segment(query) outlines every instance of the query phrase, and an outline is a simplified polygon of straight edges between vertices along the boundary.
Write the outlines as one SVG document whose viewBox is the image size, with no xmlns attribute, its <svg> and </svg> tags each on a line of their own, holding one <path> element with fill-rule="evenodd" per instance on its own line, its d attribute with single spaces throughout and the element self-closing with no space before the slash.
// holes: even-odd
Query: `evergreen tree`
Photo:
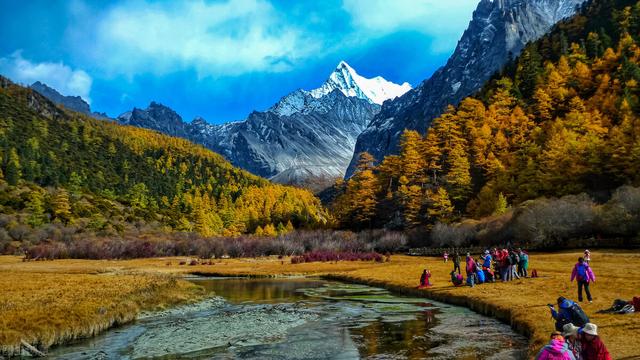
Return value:
<svg viewBox="0 0 640 360">
<path fill-rule="evenodd" d="M 27 223 L 33 227 L 37 227 L 41 225 L 46 221 L 45 216 L 44 197 L 41 191 L 33 191 L 29 194 L 29 198 L 25 208 L 29 214 L 28 216 Z"/>
<path fill-rule="evenodd" d="M 13 186 L 17 185 L 22 176 L 21 169 L 20 161 L 19 157 L 15 148 L 9 149 L 7 161 L 4 173 L 5 174 L 5 178 L 8 184 Z"/>
<path fill-rule="evenodd" d="M 64 189 L 58 189 L 54 195 L 51 203 L 52 211 L 54 219 L 58 220 L 66 224 L 71 220 L 72 216 L 71 211 L 71 207 L 69 199 L 68 192 Z"/>
</svg>

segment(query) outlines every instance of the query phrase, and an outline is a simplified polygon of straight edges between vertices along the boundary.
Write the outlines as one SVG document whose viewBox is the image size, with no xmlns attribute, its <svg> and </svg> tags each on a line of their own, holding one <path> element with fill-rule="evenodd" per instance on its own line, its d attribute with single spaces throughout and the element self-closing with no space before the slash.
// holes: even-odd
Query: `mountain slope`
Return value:
<svg viewBox="0 0 640 360">
<path fill-rule="evenodd" d="M 39 81 L 37 81 L 29 87 L 56 104 L 61 105 L 70 110 L 82 113 L 98 119 L 108 119 L 107 115 L 103 113 L 92 112 L 88 103 L 79 96 L 66 96 L 59 93 L 58 91 Z"/>
<path fill-rule="evenodd" d="M 371 158 L 363 154 L 356 172 L 346 183 L 334 204 L 336 216 L 345 226 L 359 228 L 372 226 L 430 228 L 447 242 L 468 240 L 473 228 L 490 242 L 528 239 L 551 244 L 557 241 L 597 235 L 605 239 L 621 236 L 636 237 L 639 229 L 626 226 L 628 213 L 637 213 L 639 200 L 636 189 L 628 188 L 640 184 L 640 0 L 591 0 L 582 7 L 579 14 L 555 26 L 551 32 L 526 46 L 518 58 L 508 63 L 476 96 L 463 99 L 457 107 L 451 106 L 435 120 L 425 136 L 411 129 L 403 132 L 399 155 L 387 155 L 379 165 L 373 167 Z M 445 226 L 462 215 L 475 218 L 491 217 L 482 226 L 468 220 L 459 226 Z M 494 226 L 518 230 L 491 237 Z M 590 197 L 601 203 L 610 202 L 597 211 Z M 504 216 L 510 205 L 520 205 L 512 212 Z M 564 197 L 560 202 L 546 199 Z"/>
<path fill-rule="evenodd" d="M 206 236 L 219 234 L 230 235 L 254 231 L 257 227 L 289 222 L 298 227 L 314 227 L 326 223 L 328 216 L 317 199 L 308 191 L 274 184 L 231 165 L 222 156 L 186 140 L 167 136 L 153 131 L 96 120 L 78 113 L 61 110 L 48 100 L 32 90 L 15 85 L 5 78 L 0 77 L 0 154 L 3 160 L 0 170 L 0 207 L 3 213 L 28 212 L 31 225 L 35 227 L 56 219 L 64 222 L 95 223 L 98 229 L 118 229 L 138 221 L 161 225 L 166 229 L 197 232 Z M 48 196 L 49 188 L 58 188 L 54 194 Z"/>
<path fill-rule="evenodd" d="M 321 87 L 310 91 L 297 90 L 285 96 L 270 108 L 261 112 L 254 111 L 244 121 L 212 126 L 200 117 L 186 124 L 178 114 L 163 105 L 152 102 L 146 110 L 136 109 L 118 116 L 119 122 L 160 131 L 169 134 L 186 138 L 203 145 L 223 155 L 233 164 L 258 175 L 286 184 L 299 184 L 315 179 L 326 179 L 325 184 L 343 176 L 353 153 L 356 138 L 365 128 L 380 108 L 380 103 L 402 94 L 410 88 L 409 84 L 397 85 L 378 77 L 369 80 L 361 76 L 345 62 L 340 63 Z"/>
<path fill-rule="evenodd" d="M 363 133 L 358 138 L 353 158 L 347 172 L 347 177 L 352 175 L 359 153 L 368 152 L 378 160 L 389 154 L 397 153 L 400 135 L 404 129 L 416 130 L 424 134 L 434 118 L 440 115 L 448 104 L 456 105 L 461 99 L 474 93 L 497 71 L 505 64 L 511 55 L 518 55 L 526 43 L 536 39 L 548 32 L 554 24 L 574 13 L 577 6 L 585 0 L 481 0 L 468 27 L 459 41 L 457 47 L 445 66 L 436 71 L 430 78 L 402 96 L 385 104 Z"/>
</svg>

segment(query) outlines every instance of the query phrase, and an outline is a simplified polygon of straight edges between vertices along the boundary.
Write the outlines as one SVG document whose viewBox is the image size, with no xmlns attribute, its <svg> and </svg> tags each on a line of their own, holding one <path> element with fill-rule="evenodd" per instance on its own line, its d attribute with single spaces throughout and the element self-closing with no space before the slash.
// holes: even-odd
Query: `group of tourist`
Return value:
<svg viewBox="0 0 640 360">
<path fill-rule="evenodd" d="M 465 262 L 466 284 L 472 287 L 476 284 L 481 284 L 485 282 L 494 282 L 495 280 L 508 281 L 528 276 L 528 269 L 529 257 L 526 251 L 519 249 L 510 251 L 506 249 L 499 250 L 495 248 L 492 250 L 486 249 L 477 261 L 470 253 L 466 254 Z M 461 274 L 461 257 L 457 252 L 453 254 L 453 270 L 450 274 L 452 283 L 456 286 L 462 286 L 464 279 Z M 443 255 L 444 262 L 448 262 L 449 255 L 446 251 Z"/>
<path fill-rule="evenodd" d="M 549 303 L 551 315 L 555 322 L 556 331 L 551 334 L 550 342 L 539 353 L 535 359 L 539 360 L 553 359 L 576 360 L 610 360 L 611 356 L 598 334 L 597 325 L 591 323 L 588 317 L 579 304 L 563 297 L 558 297 L 557 302 L 558 309 Z M 589 288 L 590 283 L 595 282 L 596 278 L 590 265 L 591 259 L 591 254 L 589 250 L 585 250 L 583 257 L 579 257 L 577 262 L 574 266 L 571 275 L 571 281 L 577 280 L 578 288 L 578 302 L 583 302 L 583 288 L 589 303 L 592 303 L 592 297 Z"/>
<path fill-rule="evenodd" d="M 571 323 L 567 323 L 561 331 L 555 331 L 551 334 L 551 338 L 549 344 L 543 347 L 536 357 L 536 360 L 549 360 L 553 359 L 564 360 L 611 360 L 611 356 L 598 334 L 598 326 L 592 323 L 587 323 L 582 327 L 578 327 Z"/>
<path fill-rule="evenodd" d="M 579 304 L 560 296 L 557 300 L 557 311 L 554 305 L 549 304 L 552 317 L 555 321 L 555 330 L 551 335 L 550 343 L 544 347 L 537 356 L 537 360 L 563 359 L 568 360 L 610 360 L 611 356 L 598 334 L 598 326 L 590 322 L 588 317 Z M 529 277 L 528 269 L 529 261 L 529 254 L 521 249 L 494 249 L 490 250 L 486 249 L 477 261 L 470 253 L 466 254 L 464 266 L 466 276 L 466 284 L 472 287 L 477 284 L 499 280 L 504 281 Z M 591 259 L 591 252 L 585 249 L 584 256 L 580 257 L 574 266 L 571 275 L 571 282 L 577 280 L 578 290 L 578 302 L 583 302 L 583 289 L 589 304 L 593 301 L 589 285 L 597 280 L 590 265 Z M 450 273 L 452 283 L 456 286 L 463 286 L 465 280 L 461 273 L 462 257 L 456 252 L 452 255 L 453 269 Z M 431 272 L 425 269 L 421 277 L 420 287 L 431 287 Z M 442 256 L 445 263 L 449 261 L 449 255 L 446 251 Z M 537 272 L 533 270 L 530 277 L 537 277 Z"/>
</svg>

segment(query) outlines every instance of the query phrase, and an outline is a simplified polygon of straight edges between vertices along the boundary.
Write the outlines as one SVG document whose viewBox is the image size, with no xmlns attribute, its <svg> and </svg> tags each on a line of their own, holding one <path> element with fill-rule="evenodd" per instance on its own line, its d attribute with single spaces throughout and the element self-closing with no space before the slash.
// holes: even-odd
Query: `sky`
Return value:
<svg viewBox="0 0 640 360">
<path fill-rule="evenodd" d="M 400 84 L 406 81 L 414 87 L 445 63 L 470 20 L 479 0 L 288 0 L 153 1 L 149 0 L 95 1 L 73 0 L 0 0 L 0 73 L 21 84 L 42 81 L 65 95 L 78 95 L 89 102 L 93 111 L 104 112 L 113 117 L 133 108 L 146 108 L 152 100 L 175 109 L 187 122 L 200 115 L 212 124 L 245 119 L 249 112 L 265 110 L 293 90 L 318 88 L 342 59 L 361 75 L 370 78 L 378 75 Z"/>
</svg>

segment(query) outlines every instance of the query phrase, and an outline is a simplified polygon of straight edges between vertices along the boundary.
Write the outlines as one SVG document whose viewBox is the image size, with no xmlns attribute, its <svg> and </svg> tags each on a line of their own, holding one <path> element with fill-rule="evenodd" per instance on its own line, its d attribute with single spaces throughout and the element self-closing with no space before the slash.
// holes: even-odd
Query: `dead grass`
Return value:
<svg viewBox="0 0 640 360">
<path fill-rule="evenodd" d="M 60 266 L 55 262 L 16 263 L 6 257 L 1 259 L 0 281 L 0 354 L 14 354 L 18 352 L 20 340 L 24 340 L 43 349 L 75 339 L 92 336 L 112 326 L 128 322 L 134 319 L 140 311 L 163 308 L 188 301 L 201 296 L 201 290 L 192 284 L 176 277 L 163 274 L 113 272 L 107 269 L 97 269 L 92 266 L 85 269 L 75 268 L 70 272 L 66 266 Z"/>
<path fill-rule="evenodd" d="M 59 283 L 65 285 L 56 292 L 35 289 L 33 299 L 28 302 L 39 306 L 49 303 L 47 312 L 35 315 L 26 306 L 12 311 L 14 320 L 0 323 L 0 330 L 19 323 L 35 322 L 48 323 L 45 328 L 51 328 L 49 317 L 56 313 L 64 314 L 79 306 L 81 314 L 74 323 L 80 325 L 104 315 L 95 315 L 96 307 L 87 306 L 98 297 L 117 309 L 127 309 L 126 301 L 118 300 L 118 292 L 134 294 L 146 285 L 138 279 L 149 279 L 150 273 L 194 273 L 214 275 L 268 276 L 305 275 L 323 275 L 346 280 L 383 286 L 397 291 L 430 297 L 434 299 L 469 307 L 479 312 L 496 317 L 511 324 L 517 330 L 529 336 L 531 353 L 536 352 L 555 328 L 546 304 L 553 303 L 560 294 L 573 299 L 577 297 L 575 283 L 571 284 L 569 280 L 572 267 L 580 253 L 576 251 L 552 254 L 531 254 L 530 269 L 537 269 L 542 278 L 517 280 L 509 283 L 486 284 L 474 287 L 452 287 L 448 281 L 452 263 L 444 264 L 440 258 L 413 257 L 394 255 L 389 263 L 359 262 L 317 263 L 291 264 L 289 259 L 234 259 L 218 260 L 212 265 L 179 265 L 185 258 L 144 259 L 120 261 L 62 260 L 51 262 L 36 262 L 22 263 L 17 257 L 0 257 L 0 285 L 12 291 L 25 291 L 25 286 L 4 278 L 7 272 L 22 276 L 22 281 L 46 284 Z M 608 308 L 615 298 L 629 299 L 634 296 L 640 296 L 640 277 L 635 276 L 634 270 L 640 262 L 640 253 L 628 251 L 597 251 L 592 253 L 592 265 L 598 280 L 592 287 L 594 304 L 583 303 L 583 307 L 599 327 L 603 339 L 615 358 L 640 358 L 640 349 L 634 335 L 640 327 L 640 314 L 624 315 L 595 314 L 597 310 Z M 432 270 L 434 287 L 427 290 L 416 290 L 421 271 L 425 268 Z M 98 284 L 87 285 L 86 279 L 114 278 L 111 290 L 96 290 Z M 5 305 L 15 296 L 0 294 L 0 319 L 4 319 Z M 85 300 L 65 294 L 78 292 L 78 288 L 87 293 Z M 88 273 L 129 274 L 112 276 L 89 275 Z M 0 332 L 0 343 L 6 343 L 6 333 Z M 52 279 L 45 279 L 42 274 L 48 274 Z M 21 300 L 27 293 L 17 294 Z M 123 283 L 130 284 L 125 289 Z M 112 314 L 117 318 L 117 311 Z"/>
</svg>

